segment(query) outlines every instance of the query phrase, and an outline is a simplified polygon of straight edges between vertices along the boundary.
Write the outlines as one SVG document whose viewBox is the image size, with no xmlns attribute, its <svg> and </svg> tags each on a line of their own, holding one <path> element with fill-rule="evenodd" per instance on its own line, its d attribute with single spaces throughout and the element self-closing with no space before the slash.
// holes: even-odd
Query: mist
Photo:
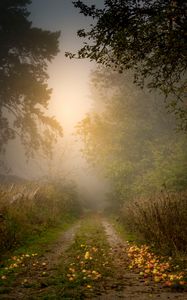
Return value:
<svg viewBox="0 0 187 300">
<path fill-rule="evenodd" d="M 187 299 L 187 151 L 186 52 L 186 4 L 181 1 L 156 0 L 152 1 L 91 0 L 87 1 L 53 0 L 19 0 L 13 1 L 1 0 L 0 5 L 0 214 L 0 292 L 2 299 L 128 299 Z"/>
<path fill-rule="evenodd" d="M 92 99 L 90 98 L 89 83 L 89 79 L 91 70 L 95 64 L 87 61 L 72 61 L 64 57 L 64 51 L 75 51 L 80 47 L 81 42 L 76 35 L 77 29 L 88 25 L 89 21 L 79 14 L 70 1 L 65 1 L 61 4 L 58 0 L 53 4 L 49 1 L 33 1 L 29 7 L 30 19 L 34 26 L 49 30 L 61 30 L 61 35 L 59 41 L 60 52 L 48 66 L 48 71 L 49 77 L 48 84 L 52 91 L 50 103 L 47 113 L 49 115 L 55 116 L 63 128 L 63 138 L 58 140 L 57 144 L 54 146 L 52 158 L 45 158 L 42 153 L 36 153 L 33 158 L 27 158 L 24 147 L 20 142 L 19 138 L 9 142 L 6 148 L 6 153 L 1 157 L 6 167 L 2 168 L 1 174 L 14 175 L 29 180 L 35 180 L 43 178 L 60 178 L 76 182 L 81 194 L 86 190 L 87 199 L 92 202 L 96 201 L 96 207 L 99 202 L 104 203 L 106 188 L 106 179 L 102 178 L 89 166 L 87 162 L 80 153 L 81 145 L 80 139 L 75 136 L 75 128 L 77 124 L 92 107 Z M 93 198 L 94 192 L 98 197 Z M 42 10 L 45 5 L 46 9 Z"/>
</svg>

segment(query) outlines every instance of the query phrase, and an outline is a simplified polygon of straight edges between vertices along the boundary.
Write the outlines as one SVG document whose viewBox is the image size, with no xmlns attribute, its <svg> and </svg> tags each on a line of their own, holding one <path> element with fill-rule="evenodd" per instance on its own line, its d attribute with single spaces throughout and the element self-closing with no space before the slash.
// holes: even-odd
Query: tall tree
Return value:
<svg viewBox="0 0 187 300">
<path fill-rule="evenodd" d="M 187 61 L 186 56 L 187 52 L 186 41 L 186 32 L 187 28 L 186 15 L 187 7 L 185 1 L 181 0 L 129 0 L 104 0 L 104 9 L 97 9 L 94 5 L 90 6 L 86 5 L 83 1 L 74 1 L 74 6 L 80 9 L 80 13 L 93 18 L 94 22 L 89 30 L 82 29 L 78 31 L 78 36 L 85 39 L 84 45 L 78 52 L 78 58 L 88 58 L 104 65 L 118 70 L 122 72 L 126 69 L 133 69 L 135 76 L 135 82 L 142 86 L 146 83 L 152 89 L 160 89 L 168 99 L 169 109 L 175 112 L 177 118 L 181 120 L 180 124 L 181 128 L 187 130 L 187 113 L 186 104 L 184 99 L 186 91 L 186 77 Z M 71 58 L 77 56 L 68 52 L 66 55 Z"/>
<path fill-rule="evenodd" d="M 51 93 L 51 89 L 48 88 L 47 81 L 48 77 L 47 70 L 48 65 L 58 52 L 58 39 L 61 32 L 52 32 L 33 27 L 31 22 L 28 20 L 29 14 L 27 6 L 32 2 L 29 0 L 1 0 L 0 3 L 0 152 L 4 151 L 6 145 L 9 140 L 19 136 L 25 148 L 27 155 L 33 155 L 35 151 L 40 150 L 46 155 L 50 155 L 54 143 L 58 136 L 62 136 L 62 129 L 60 125 L 54 118 L 46 115 Z"/>
<path fill-rule="evenodd" d="M 87 160 L 91 164 L 108 178 L 113 188 L 114 204 L 118 205 L 126 199 L 130 199 L 137 196 L 148 194 L 152 194 L 161 190 L 164 184 L 170 190 L 185 190 L 187 186 L 187 156 L 185 151 L 187 144 L 186 134 L 182 132 L 175 133 L 174 129 L 175 125 L 175 118 L 166 112 L 163 102 L 163 98 L 158 95 L 151 96 L 146 89 L 142 90 L 133 85 L 132 75 L 128 73 L 119 74 L 106 69 L 97 71 L 93 74 L 92 83 L 92 89 L 98 91 L 93 93 L 93 97 L 100 94 L 100 102 L 102 102 L 102 112 L 96 98 L 96 107 L 94 111 L 89 114 L 78 124 L 77 131 L 83 142 L 83 153 Z"/>
</svg>

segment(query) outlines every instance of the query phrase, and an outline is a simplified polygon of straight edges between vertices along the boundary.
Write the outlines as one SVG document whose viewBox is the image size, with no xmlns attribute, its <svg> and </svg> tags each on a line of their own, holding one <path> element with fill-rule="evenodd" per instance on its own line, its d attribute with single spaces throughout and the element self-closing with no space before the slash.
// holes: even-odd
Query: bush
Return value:
<svg viewBox="0 0 187 300">
<path fill-rule="evenodd" d="M 23 185 L 11 185 L 13 186 L 5 185 L 0 187 L 0 251 L 1 253 L 13 247 L 17 244 L 22 242 L 27 237 L 34 234 L 39 234 L 44 230 L 52 226 L 56 226 L 68 214 L 78 215 L 82 212 L 78 200 L 77 193 L 72 185 L 66 185 L 62 186 L 58 184 L 50 183 L 38 185 L 31 183 Z"/>
<path fill-rule="evenodd" d="M 142 237 L 147 241 L 158 247 L 167 251 L 168 253 L 185 252 L 187 248 L 187 193 L 169 193 L 165 191 L 161 193 L 153 198 L 145 199 L 141 199 L 128 204 L 123 207 L 122 211 L 122 215 L 123 221 L 130 231 L 134 232 Z"/>
</svg>

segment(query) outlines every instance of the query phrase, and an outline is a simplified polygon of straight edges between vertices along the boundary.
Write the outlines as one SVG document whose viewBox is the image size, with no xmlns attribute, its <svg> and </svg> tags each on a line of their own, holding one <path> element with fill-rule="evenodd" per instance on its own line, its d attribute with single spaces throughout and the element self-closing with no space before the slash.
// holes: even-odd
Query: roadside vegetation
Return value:
<svg viewBox="0 0 187 300">
<path fill-rule="evenodd" d="M 186 254 L 187 244 L 187 197 L 186 193 L 169 193 L 163 190 L 163 192 L 151 198 L 138 199 L 135 201 L 124 204 L 124 206 L 121 211 L 121 219 L 126 228 L 131 232 L 134 232 L 138 236 L 139 236 L 153 246 L 163 251 L 169 255 Z"/>
<path fill-rule="evenodd" d="M 142 230 L 132 230 L 132 226 L 128 226 L 127 220 L 123 219 L 124 215 L 116 218 L 116 214 L 110 217 L 110 218 L 113 225 L 118 233 L 127 244 L 127 248 L 126 249 L 129 261 L 128 267 L 130 271 L 134 272 L 139 275 L 139 280 L 145 283 L 144 284 L 149 286 L 153 282 L 160 285 L 160 287 L 169 288 L 174 291 L 178 291 L 180 292 L 187 291 L 187 266 L 186 253 L 184 252 L 170 253 L 166 251 L 166 244 L 160 245 L 160 249 L 155 243 L 151 243 L 149 239 L 146 239 L 144 235 L 139 233 Z M 171 250 L 173 248 L 171 246 L 167 249 Z"/>
<path fill-rule="evenodd" d="M 39 183 L 28 182 L 24 184 L 19 184 L 8 185 L 10 184 L 1 185 L 0 190 L 0 255 L 25 243 L 34 236 L 39 236 L 48 229 L 57 227 L 66 220 L 74 218 L 79 216 L 81 212 L 81 209 L 76 190 L 74 184 L 46 183 L 37 184 Z"/>
<path fill-rule="evenodd" d="M 30 236 L 22 242 L 22 245 L 18 246 L 16 249 L 5 252 L 1 259 L 0 268 L 0 294 L 9 293 L 13 287 L 19 285 L 23 288 L 36 287 L 36 285 L 31 283 L 28 279 L 29 274 L 33 270 L 37 270 L 38 274 L 38 281 L 40 277 L 44 277 L 46 274 L 46 268 L 47 264 L 46 261 L 41 261 L 41 257 L 45 254 L 48 249 L 50 249 L 56 241 L 72 224 L 76 219 L 70 216 L 66 216 L 59 225 L 52 228 L 49 228 L 38 235 Z M 18 282 L 15 281 L 18 279 Z"/>
<path fill-rule="evenodd" d="M 92 75 L 91 87 L 93 102 L 93 110 L 77 125 L 77 133 L 83 141 L 83 154 L 89 163 L 100 173 L 107 178 L 110 185 L 110 191 L 108 195 L 108 206 L 107 211 L 119 217 L 122 224 L 128 232 L 161 252 L 169 255 L 185 257 L 187 248 L 187 199 L 186 195 L 187 185 L 187 163 L 186 148 L 187 140 L 186 133 L 176 130 L 176 119 L 168 113 L 164 105 L 162 96 L 157 93 L 151 94 L 146 88 L 142 90 L 133 84 L 133 74 L 129 72 L 118 74 L 108 69 L 98 68 Z"/>
</svg>

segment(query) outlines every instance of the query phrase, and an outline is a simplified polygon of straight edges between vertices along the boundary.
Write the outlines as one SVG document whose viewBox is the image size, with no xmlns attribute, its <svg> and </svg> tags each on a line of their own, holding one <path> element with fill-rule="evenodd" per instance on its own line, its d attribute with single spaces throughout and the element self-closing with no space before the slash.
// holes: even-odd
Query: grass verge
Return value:
<svg viewBox="0 0 187 300">
<path fill-rule="evenodd" d="M 107 218 L 111 223 L 114 227 L 115 229 L 122 238 L 124 240 L 129 242 L 130 243 L 135 243 L 139 245 L 143 244 L 145 241 L 143 240 L 134 233 L 133 233 L 126 229 L 124 224 L 123 224 L 118 216 L 114 215 L 110 215 L 109 219 L 107 215 Z"/>
<path fill-rule="evenodd" d="M 70 215 L 66 215 L 61 221 L 58 226 L 48 229 L 43 232 L 39 235 L 35 235 L 31 236 L 25 240 L 23 244 L 15 250 L 7 253 L 3 256 L 0 262 L 0 294 L 4 293 L 7 289 L 7 292 L 10 286 L 11 287 L 14 281 L 17 276 L 22 273 L 26 266 L 30 265 L 34 265 L 38 263 L 37 259 L 45 253 L 59 237 L 62 233 L 68 229 L 76 220 L 76 218 Z"/>
<path fill-rule="evenodd" d="M 47 283 L 50 287 L 50 292 L 48 289 L 47 294 L 42 296 L 42 299 L 84 299 L 101 294 L 107 280 L 113 273 L 111 257 L 109 252 L 110 248 L 106 239 L 104 230 L 97 217 L 92 217 L 83 221 L 81 226 L 75 238 L 74 242 L 67 251 L 60 265 L 57 273 Z"/>
</svg>

